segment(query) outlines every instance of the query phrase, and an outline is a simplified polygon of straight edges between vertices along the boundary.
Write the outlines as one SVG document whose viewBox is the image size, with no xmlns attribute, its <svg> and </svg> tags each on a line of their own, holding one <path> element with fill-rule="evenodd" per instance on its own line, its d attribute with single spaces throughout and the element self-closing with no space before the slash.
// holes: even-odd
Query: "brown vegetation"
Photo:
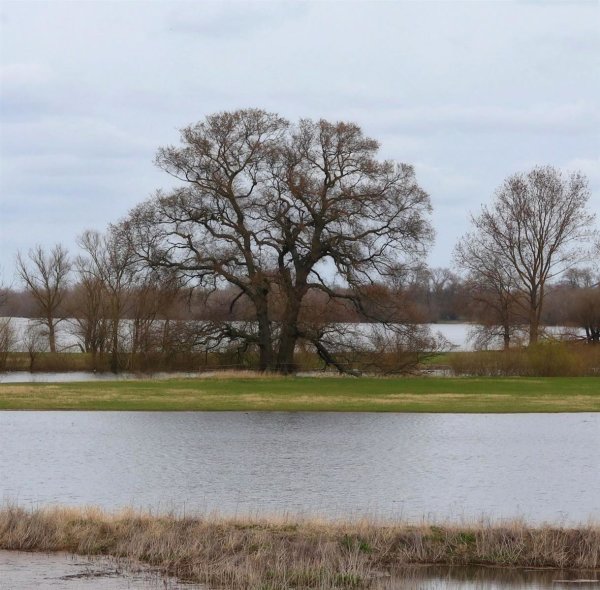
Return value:
<svg viewBox="0 0 600 590">
<path fill-rule="evenodd" d="M 260 369 L 256 351 L 235 347 L 218 352 L 182 350 L 186 341 L 174 342 L 169 349 L 157 349 L 135 353 L 123 352 L 119 354 L 120 371 L 137 373 L 175 372 L 252 371 Z M 368 351 L 358 349 L 343 351 L 338 354 L 338 363 L 344 365 L 348 371 L 357 374 L 379 374 L 383 375 L 404 374 L 417 374 L 421 365 L 428 357 L 437 355 L 437 351 L 410 351 L 399 345 L 394 348 L 393 344 L 385 340 L 378 343 L 374 337 L 376 347 Z M 50 353 L 46 351 L 40 351 L 32 347 L 26 352 L 0 352 L 0 371 L 65 372 L 79 371 L 92 372 L 112 372 L 110 352 L 92 353 Z M 327 372 L 327 365 L 315 352 L 300 346 L 295 355 L 295 365 L 298 372 Z"/>
<path fill-rule="evenodd" d="M 454 375 L 483 376 L 524 376 L 557 377 L 594 376 L 600 375 L 600 348 L 596 346 L 561 342 L 547 341 L 525 348 L 513 349 L 501 351 L 458 352 L 448 355 L 446 360 Z"/>
<path fill-rule="evenodd" d="M 497 525 L 486 523 L 437 526 L 424 524 L 416 526 L 366 520 L 350 522 L 329 522 L 315 520 L 222 518 L 218 516 L 196 517 L 158 516 L 126 510 L 111 516 L 97 509 L 73 509 L 59 508 L 28 510 L 15 507 L 0 509 L 0 549 L 36 551 L 64 551 L 89 555 L 109 555 L 144 561 L 178 577 L 228 588 L 367 588 L 376 577 L 409 564 L 485 565 L 573 569 L 592 569 L 600 567 L 600 528 L 594 524 L 572 529 L 555 526 L 528 527 L 520 522 Z"/>
</svg>

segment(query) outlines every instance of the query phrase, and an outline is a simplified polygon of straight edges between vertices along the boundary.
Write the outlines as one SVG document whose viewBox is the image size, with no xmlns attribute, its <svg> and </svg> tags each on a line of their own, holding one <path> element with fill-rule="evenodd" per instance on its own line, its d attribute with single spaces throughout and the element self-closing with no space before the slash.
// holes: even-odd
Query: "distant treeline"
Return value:
<svg viewBox="0 0 600 590">
<path fill-rule="evenodd" d="M 219 339 L 212 330 L 214 325 L 252 325 L 255 320 L 252 307 L 241 293 L 233 289 L 206 291 L 186 287 L 177 282 L 152 280 L 127 282 L 116 295 L 100 284 L 89 285 L 75 270 L 64 286 L 59 305 L 53 310 L 51 321 L 55 328 L 68 318 L 67 329 L 78 344 L 65 350 L 59 346 L 51 351 L 48 326 L 51 320 L 40 318 L 40 303 L 32 292 L 5 289 L 1 296 L 0 317 L 35 319 L 18 339 L 14 323 L 4 320 L 0 329 L 0 370 L 140 370 L 198 370 L 257 367 L 258 360 L 255 349 L 235 341 L 227 342 Z M 394 373 L 412 370 L 424 355 L 450 349 L 434 339 L 428 340 L 424 328 L 417 344 L 411 347 L 404 343 L 417 336 L 420 323 L 452 322 L 473 322 L 478 348 L 499 347 L 503 328 L 496 326 L 495 310 L 486 304 L 471 282 L 445 268 L 425 269 L 411 275 L 405 284 L 393 287 L 378 284 L 363 292 L 365 314 L 343 298 L 330 298 L 315 289 L 305 297 L 305 313 L 314 321 L 319 318 L 330 330 L 329 341 L 346 342 L 345 351 L 337 350 L 337 364 L 364 371 Z M 570 269 L 561 280 L 549 285 L 542 320 L 545 325 L 584 328 L 588 344 L 598 343 L 600 335 L 600 289 L 597 275 L 586 269 Z M 565 374 L 595 374 L 596 355 L 585 357 L 592 363 L 588 368 L 579 367 L 584 358 L 564 350 L 560 361 L 548 357 L 550 367 L 530 366 L 529 356 L 488 356 L 453 355 L 447 359 L 454 371 L 460 374 Z M 401 347 L 394 347 L 380 332 L 354 337 L 346 325 L 373 322 L 367 313 L 371 299 L 393 301 L 404 313 L 409 327 Z M 295 353 L 296 366 L 305 371 L 324 367 L 310 346 L 299 346 Z M 514 312 L 513 345 L 526 343 L 527 321 Z M 85 352 L 79 360 L 59 352 Z M 533 354 L 547 356 L 550 349 L 544 347 Z M 272 322 L 282 322 L 282 316 L 274 313 Z M 270 305 L 273 310 L 281 309 L 276 300 Z M 569 368 L 562 366 L 570 359 Z M 20 354 L 8 354 L 19 349 Z"/>
<path fill-rule="evenodd" d="M 391 289 L 383 284 L 372 288 L 387 291 L 388 296 L 397 298 L 411 307 L 411 318 L 420 323 L 467 322 L 488 324 L 492 314 L 474 295 L 472 283 L 447 268 L 439 267 L 413 273 L 402 286 Z M 237 290 L 232 288 L 209 291 L 181 288 L 167 298 L 160 296 L 160 285 L 155 284 L 149 294 L 148 289 L 139 289 L 134 286 L 127 288 L 127 301 L 122 310 L 122 319 L 135 319 L 140 299 L 152 299 L 155 304 L 161 303 L 161 308 L 153 310 L 156 318 L 178 320 L 252 321 L 254 317 L 253 309 Z M 584 328 L 600 323 L 600 275 L 587 268 L 570 270 L 559 280 L 547 286 L 547 298 L 542 314 L 542 324 L 549 326 L 570 326 Z M 316 313 L 326 315 L 331 322 L 363 323 L 371 321 L 353 305 L 340 299 L 331 300 L 316 289 L 307 295 L 307 305 Z M 35 297 L 29 290 L 4 288 L 0 290 L 0 317 L 38 318 L 41 310 Z M 56 311 L 57 317 L 84 318 L 85 286 L 76 280 L 66 287 L 63 301 Z M 363 295 L 368 298 L 368 291 Z"/>
</svg>

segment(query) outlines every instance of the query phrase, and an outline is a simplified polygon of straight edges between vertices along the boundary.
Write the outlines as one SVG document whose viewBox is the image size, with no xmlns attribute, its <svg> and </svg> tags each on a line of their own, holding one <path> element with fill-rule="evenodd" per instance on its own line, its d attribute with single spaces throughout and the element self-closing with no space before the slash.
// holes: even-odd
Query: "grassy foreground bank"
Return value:
<svg viewBox="0 0 600 590">
<path fill-rule="evenodd" d="M 546 378 L 364 378 L 265 377 L 257 374 L 242 377 L 218 376 L 213 378 L 73 383 L 46 383 L 0 384 L 0 410 L 124 410 L 175 411 L 332 411 L 501 413 L 524 412 L 600 412 L 600 377 Z"/>
<path fill-rule="evenodd" d="M 547 527 L 530 528 L 521 523 L 502 525 L 478 524 L 457 526 L 407 525 L 371 521 L 339 522 L 281 519 L 226 519 L 215 516 L 189 518 L 169 516 L 156 516 L 128 511 L 111 515 L 95 509 L 73 509 L 57 508 L 28 511 L 15 507 L 0 508 L 0 549 L 35 551 L 64 551 L 87 555 L 110 555 L 146 562 L 180 578 L 209 584 L 214 587 L 270 589 L 303 588 L 366 588 L 381 573 L 391 573 L 408 564 L 483 565 L 572 569 L 600 569 L 600 526 L 590 525 L 575 529 Z"/>
</svg>

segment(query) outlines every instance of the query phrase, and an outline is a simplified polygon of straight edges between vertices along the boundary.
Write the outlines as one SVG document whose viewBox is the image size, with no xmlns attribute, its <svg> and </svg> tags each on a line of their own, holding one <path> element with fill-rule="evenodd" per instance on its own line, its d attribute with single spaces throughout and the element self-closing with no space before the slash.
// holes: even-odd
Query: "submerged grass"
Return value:
<svg viewBox="0 0 600 590">
<path fill-rule="evenodd" d="M 600 569 L 600 526 L 590 525 L 572 529 L 547 526 L 531 528 L 520 522 L 497 525 L 487 523 L 439 526 L 425 524 L 417 526 L 367 520 L 348 522 L 312 520 L 293 520 L 289 518 L 223 518 L 215 515 L 202 517 L 159 516 L 129 510 L 110 515 L 97 509 L 54 508 L 30 510 L 9 506 L 0 510 L 0 549 L 35 551 L 64 551 L 88 555 L 108 555 L 146 562 L 180 578 L 231 589 L 346 588 L 366 588 L 379 576 L 410 564 L 473 565 L 574 569 Z"/>
<path fill-rule="evenodd" d="M 398 378 L 288 377 L 248 374 L 232 376 L 222 374 L 212 378 L 73 383 L 44 383 L 0 384 L 0 409 L 11 410 L 118 410 L 179 411 L 341 411 L 506 413 L 519 412 L 600 412 L 600 377 L 544 378 L 438 378 L 428 377 Z"/>
</svg>

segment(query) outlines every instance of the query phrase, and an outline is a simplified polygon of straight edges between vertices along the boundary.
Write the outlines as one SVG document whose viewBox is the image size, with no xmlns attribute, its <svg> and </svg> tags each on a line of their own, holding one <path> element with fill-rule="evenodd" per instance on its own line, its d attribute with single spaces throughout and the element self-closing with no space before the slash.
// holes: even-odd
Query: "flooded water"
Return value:
<svg viewBox="0 0 600 590">
<path fill-rule="evenodd" d="M 502 519 L 520 517 L 530 522 L 577 523 L 600 517 L 600 414 L 526 414 L 510 415 L 311 413 L 28 412 L 0 412 L 0 498 L 26 506 L 58 503 L 72 505 L 94 504 L 110 509 L 129 505 L 156 510 L 217 511 L 226 514 L 292 514 L 343 517 L 369 515 L 416 520 Z"/>
<path fill-rule="evenodd" d="M 226 514 L 301 514 L 337 517 L 372 515 L 417 520 L 469 520 L 484 516 L 491 519 L 522 517 L 530 522 L 577 523 L 599 518 L 600 510 L 600 414 L 447 415 L 443 414 L 251 413 L 0 412 L 0 498 L 28 507 L 58 503 L 72 505 L 95 504 L 110 509 L 129 505 L 179 513 L 216 510 Z M 208 590 L 205 586 L 185 584 L 144 567 L 67 555 L 0 551 L 0 589 L 5 590 L 32 588 L 39 590 Z M 600 588 L 599 572 L 572 572 L 478 568 L 409 567 L 376 581 L 376 590 L 476 590 Z"/>
<path fill-rule="evenodd" d="M 95 381 L 121 381 L 151 379 L 164 379 L 195 378 L 210 377 L 211 373 L 169 372 L 164 372 L 141 374 L 123 372 L 118 374 L 107 372 L 90 372 L 82 371 L 60 372 L 35 372 L 16 371 L 0 373 L 0 383 L 61 383 Z"/>
<path fill-rule="evenodd" d="M 106 558 L 89 558 L 61 553 L 34 553 L 15 551 L 0 551 L 0 590 L 23 590 L 27 589 L 46 590 L 204 590 L 205 586 L 194 584 L 184 584 L 174 579 L 160 575 L 150 568 Z"/>
<path fill-rule="evenodd" d="M 173 578 L 162 576 L 150 568 L 106 558 L 89 558 L 61 553 L 48 554 L 13 551 L 0 551 L 0 589 L 5 590 L 20 590 L 33 588 L 43 590 L 210 590 L 206 585 L 184 583 Z M 552 588 L 559 590 L 567 588 L 598 588 L 600 584 L 598 572 L 577 572 L 550 570 L 524 570 L 472 567 L 447 567 L 415 566 L 403 568 L 396 575 L 382 578 L 371 586 L 375 590 L 538 590 Z"/>
<path fill-rule="evenodd" d="M 430 329 L 432 333 L 441 335 L 454 350 L 472 350 L 474 342 L 470 336 L 475 325 L 467 323 L 443 323 L 435 324 L 424 324 Z M 74 319 L 67 319 L 58 324 L 56 334 L 58 350 L 68 352 L 79 352 L 81 348 L 81 340 L 77 335 L 79 331 L 77 324 Z M 29 326 L 37 325 L 37 320 L 15 317 L 2 319 L 9 319 L 16 334 L 15 350 L 26 352 L 25 335 Z M 348 333 L 355 340 L 372 332 L 372 324 L 365 324 L 348 324 Z M 584 330 L 552 326 L 545 327 L 546 333 L 556 336 L 566 333 L 584 335 Z M 131 338 L 131 323 L 125 319 L 122 323 L 122 338 L 125 343 Z M 502 348 L 502 343 L 500 338 L 491 348 Z"/>
</svg>

